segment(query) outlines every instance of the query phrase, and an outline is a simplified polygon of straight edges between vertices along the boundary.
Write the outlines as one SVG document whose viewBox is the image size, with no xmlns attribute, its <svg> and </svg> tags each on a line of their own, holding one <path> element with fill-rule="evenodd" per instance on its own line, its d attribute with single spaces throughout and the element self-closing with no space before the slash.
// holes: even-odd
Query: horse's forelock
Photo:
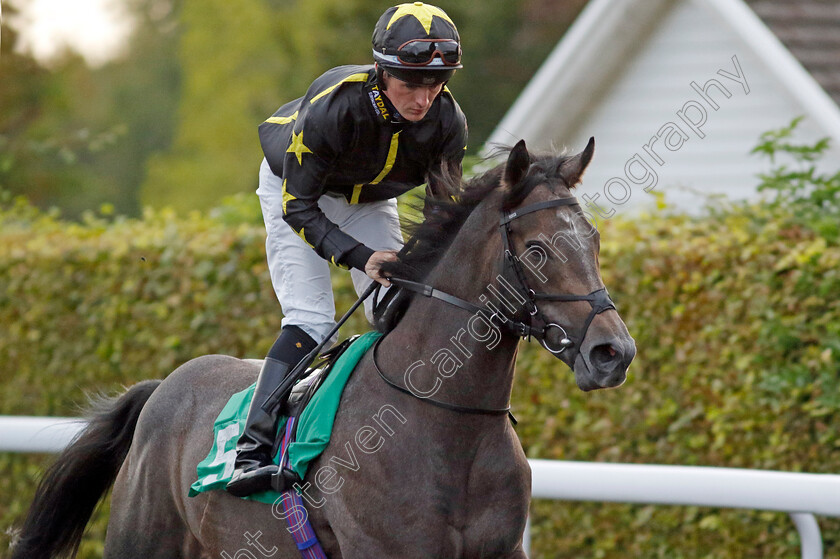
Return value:
<svg viewBox="0 0 840 559">
<path fill-rule="evenodd" d="M 517 185 L 512 185 L 503 203 L 503 209 L 511 210 L 519 206 L 535 188 L 543 184 L 554 183 L 560 180 L 570 191 L 574 190 L 574 185 L 569 185 L 561 171 L 562 165 L 573 157 L 563 153 L 555 155 L 545 155 L 531 156 L 531 164 L 524 178 Z"/>
</svg>

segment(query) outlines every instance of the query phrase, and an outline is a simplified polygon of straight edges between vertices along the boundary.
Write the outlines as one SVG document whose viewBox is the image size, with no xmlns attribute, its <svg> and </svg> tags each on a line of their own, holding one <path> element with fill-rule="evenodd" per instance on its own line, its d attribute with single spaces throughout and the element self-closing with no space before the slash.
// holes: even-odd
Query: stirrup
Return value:
<svg viewBox="0 0 840 559">
<path fill-rule="evenodd" d="M 300 484 L 302 480 L 298 474 L 293 470 L 285 467 L 280 469 L 271 476 L 271 486 L 274 491 L 281 493 L 292 489 L 296 484 Z"/>
<path fill-rule="evenodd" d="M 299 475 L 289 468 L 282 468 L 273 464 L 255 469 L 238 475 L 234 474 L 234 478 L 227 484 L 225 490 L 237 497 L 245 497 L 257 493 L 272 490 L 281 493 L 293 488 L 295 484 L 303 482 Z"/>
<path fill-rule="evenodd" d="M 281 469 L 275 463 L 248 471 L 235 471 L 233 477 L 227 484 L 225 488 L 228 492 L 237 497 L 245 497 L 257 493 L 267 491 L 272 489 L 272 478 Z"/>
</svg>

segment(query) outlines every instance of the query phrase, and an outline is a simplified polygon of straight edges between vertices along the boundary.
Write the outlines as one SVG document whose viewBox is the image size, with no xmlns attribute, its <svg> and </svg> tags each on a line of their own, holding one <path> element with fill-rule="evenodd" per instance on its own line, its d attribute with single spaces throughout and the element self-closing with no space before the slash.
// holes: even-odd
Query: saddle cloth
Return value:
<svg viewBox="0 0 840 559">
<path fill-rule="evenodd" d="M 305 408 L 299 414 L 296 439 L 287 449 L 291 468 L 303 479 L 309 464 L 323 452 L 329 442 L 334 421 L 343 390 L 358 362 L 381 335 L 379 332 L 368 332 L 357 339 L 339 356 L 321 385 Z M 233 395 L 219 414 L 214 423 L 214 442 L 208 456 L 197 465 L 197 479 L 190 487 L 189 496 L 216 489 L 224 489 L 234 470 L 235 449 L 237 440 L 242 432 L 254 390 L 255 384 L 244 390 Z M 271 504 L 283 495 L 273 490 L 255 494 L 244 498 Z M 306 391 L 310 383 L 319 380 L 314 372 L 296 385 L 296 392 Z M 282 434 L 287 421 L 287 417 L 281 417 L 277 433 Z M 279 464 L 279 454 L 274 457 L 275 463 Z"/>
</svg>

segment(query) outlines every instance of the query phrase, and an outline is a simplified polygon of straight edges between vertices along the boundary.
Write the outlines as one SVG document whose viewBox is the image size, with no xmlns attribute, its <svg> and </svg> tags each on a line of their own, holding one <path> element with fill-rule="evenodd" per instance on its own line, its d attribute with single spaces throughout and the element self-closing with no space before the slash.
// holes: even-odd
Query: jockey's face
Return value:
<svg viewBox="0 0 840 559">
<path fill-rule="evenodd" d="M 440 93 L 443 87 L 443 83 L 432 85 L 421 85 L 405 82 L 390 75 L 385 72 L 384 77 L 386 88 L 384 92 L 400 115 L 408 121 L 416 122 L 422 120 L 426 115 L 434 100 Z"/>
</svg>

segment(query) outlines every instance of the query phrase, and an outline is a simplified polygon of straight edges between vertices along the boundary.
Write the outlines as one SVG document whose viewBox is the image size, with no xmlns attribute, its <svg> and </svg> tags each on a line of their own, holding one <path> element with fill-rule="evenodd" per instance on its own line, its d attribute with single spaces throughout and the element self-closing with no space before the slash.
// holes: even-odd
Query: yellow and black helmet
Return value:
<svg viewBox="0 0 840 559">
<path fill-rule="evenodd" d="M 381 74 L 382 68 L 399 80 L 424 85 L 431 85 L 448 81 L 457 69 L 462 68 L 460 38 L 455 24 L 443 10 L 435 6 L 421 2 L 402 4 L 389 8 L 379 19 L 375 27 L 372 39 L 373 55 Z"/>
</svg>

